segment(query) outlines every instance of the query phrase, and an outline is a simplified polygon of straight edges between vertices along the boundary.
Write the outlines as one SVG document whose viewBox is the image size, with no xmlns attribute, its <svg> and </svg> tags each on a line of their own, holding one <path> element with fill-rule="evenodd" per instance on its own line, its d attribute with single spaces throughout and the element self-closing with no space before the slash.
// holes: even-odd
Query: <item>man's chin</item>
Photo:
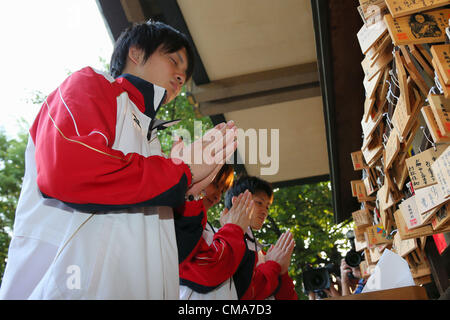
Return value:
<svg viewBox="0 0 450 320">
<path fill-rule="evenodd" d="M 258 231 L 262 228 L 262 224 L 257 223 L 253 225 L 250 227 L 254 230 L 258 230 Z"/>
<path fill-rule="evenodd" d="M 164 105 L 169 103 L 169 102 L 173 100 L 174 99 L 171 99 L 166 93 L 166 95 L 162 104 Z"/>
</svg>

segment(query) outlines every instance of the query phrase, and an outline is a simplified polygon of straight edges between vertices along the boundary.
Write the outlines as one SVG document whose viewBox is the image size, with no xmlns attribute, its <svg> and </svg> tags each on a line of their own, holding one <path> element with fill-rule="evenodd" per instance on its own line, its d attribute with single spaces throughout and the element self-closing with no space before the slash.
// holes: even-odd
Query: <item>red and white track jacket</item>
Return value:
<svg viewBox="0 0 450 320">
<path fill-rule="evenodd" d="M 180 251 L 186 251 L 185 258 L 180 264 L 180 285 L 200 294 L 206 294 L 215 290 L 231 277 L 238 267 L 245 251 L 245 245 L 242 228 L 234 224 L 226 224 L 219 231 L 215 232 L 206 227 L 207 219 L 206 213 L 202 200 L 197 201 L 186 202 L 186 205 L 179 210 L 184 212 L 178 216 L 184 217 L 180 219 L 195 219 L 195 217 L 201 217 L 200 239 L 195 232 L 193 238 L 190 242 L 188 237 L 183 235 L 188 232 L 181 233 L 182 228 L 179 224 L 177 216 L 175 220 L 177 239 Z M 184 224 L 192 227 L 196 224 L 192 221 Z M 185 295 L 190 296 L 190 293 L 184 294 L 182 288 L 182 299 Z"/>
<path fill-rule="evenodd" d="M 130 207 L 157 206 L 179 207 L 184 201 L 184 195 L 191 178 L 189 168 L 183 163 L 178 165 L 162 156 L 159 144 L 152 146 L 149 139 L 155 139 L 156 130 L 149 130 L 156 113 L 164 98 L 165 90 L 131 75 L 126 75 L 113 81 L 97 73 L 92 68 L 85 68 L 73 74 L 54 92 L 47 98 L 34 123 L 30 130 L 36 149 L 36 159 L 39 189 L 46 196 L 60 200 L 77 209 L 88 212 L 113 210 Z"/>
<path fill-rule="evenodd" d="M 166 95 L 164 89 L 131 75 L 124 75 L 116 79 L 88 67 L 72 74 L 46 99 L 30 130 L 30 137 L 26 152 L 26 168 L 23 186 L 17 209 L 8 262 L 0 291 L 0 297 L 22 299 L 179 299 L 178 255 L 172 208 L 183 206 L 185 192 L 192 179 L 188 166 L 184 163 L 176 164 L 162 154 L 154 126 L 156 113 Z"/>
<path fill-rule="evenodd" d="M 287 273 L 280 275 L 281 266 L 275 261 L 265 261 L 265 254 L 261 249 L 253 235 L 250 229 L 246 234 L 247 242 L 247 247 L 246 252 L 237 271 L 233 276 L 238 296 L 240 300 L 261 300 L 273 298 L 279 300 L 298 300 L 292 280 Z"/>
<path fill-rule="evenodd" d="M 261 246 L 257 245 L 250 231 L 244 236 L 239 226 L 232 224 L 228 224 L 216 231 L 210 226 L 206 226 L 206 214 L 201 201 L 190 203 L 188 207 L 183 207 L 184 213 L 179 216 L 188 217 L 202 217 L 201 224 L 204 229 L 202 237 L 194 249 L 189 251 L 189 255 L 180 265 L 180 299 L 209 300 L 215 299 L 224 300 L 236 299 L 253 300 L 260 300 L 272 297 L 282 300 L 297 299 L 292 280 L 287 273 L 279 277 L 280 265 L 273 261 L 258 264 L 258 252 L 262 252 Z M 189 241 L 184 241 L 184 246 L 193 247 L 188 245 Z M 177 227 L 177 240 L 181 229 Z M 189 223 L 191 227 L 196 223 Z M 178 246 L 183 248 L 183 243 Z M 189 239 L 180 235 L 184 239 Z"/>
</svg>

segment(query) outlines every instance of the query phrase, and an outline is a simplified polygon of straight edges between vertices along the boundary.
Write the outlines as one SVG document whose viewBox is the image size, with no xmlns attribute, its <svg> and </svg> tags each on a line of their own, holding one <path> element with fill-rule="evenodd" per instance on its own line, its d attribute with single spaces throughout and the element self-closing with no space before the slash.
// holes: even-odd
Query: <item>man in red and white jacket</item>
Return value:
<svg viewBox="0 0 450 320">
<path fill-rule="evenodd" d="M 9 250 L 7 265 L 0 290 L 0 299 L 179 299 L 178 256 L 172 209 L 184 205 L 186 192 L 216 172 L 217 164 L 191 164 L 166 158 L 156 137 L 157 125 L 156 114 L 161 105 L 174 99 L 193 70 L 193 54 L 189 43 L 184 35 L 162 23 L 149 22 L 131 26 L 118 39 L 111 61 L 112 76 L 87 67 L 72 74 L 53 92 L 47 97 L 30 130 L 30 136 L 26 152 L 26 171 L 15 218 L 14 233 Z M 182 148 L 183 154 L 193 153 L 196 148 L 205 148 L 200 140 Z M 227 148 L 214 161 L 222 161 L 234 152 L 235 144 Z M 221 124 L 215 128 L 222 133 L 231 126 Z M 229 141 L 234 140 L 232 129 L 225 137 Z"/>
<path fill-rule="evenodd" d="M 247 176 L 243 176 L 235 182 L 231 188 L 227 192 L 225 198 L 225 206 L 229 209 L 232 198 L 246 190 L 251 190 L 255 207 L 250 225 L 245 235 L 247 246 L 246 252 L 238 269 L 233 276 L 233 280 L 236 288 L 238 298 L 241 300 L 261 300 L 265 299 L 294 300 L 298 299 L 292 280 L 288 274 L 288 269 L 295 244 L 291 233 L 287 232 L 281 235 L 276 244 L 271 246 L 266 255 L 262 249 L 263 245 L 259 244 L 252 231 L 261 229 L 268 215 L 268 211 L 273 199 L 273 191 L 272 186 L 268 182 L 256 177 Z"/>
<path fill-rule="evenodd" d="M 247 191 L 236 198 L 232 207 L 226 216 L 222 219 L 223 227 L 216 231 L 210 224 L 204 225 L 204 229 L 201 239 L 191 253 L 180 265 L 180 299 L 236 299 L 235 293 L 227 289 L 230 278 L 237 269 L 244 255 L 246 248 L 244 237 L 244 232 L 248 227 L 250 223 L 250 219 L 254 206 L 250 192 Z M 198 204 L 206 211 L 205 206 L 203 200 Z"/>
<path fill-rule="evenodd" d="M 203 233 L 203 246 L 192 251 L 192 256 L 184 261 L 180 266 L 180 299 L 205 300 L 217 299 L 222 300 L 245 299 L 259 300 L 272 298 L 279 299 L 298 299 L 292 280 L 287 273 L 294 245 L 292 235 L 288 232 L 282 235 L 275 245 L 271 247 L 265 256 L 262 250 L 262 246 L 258 243 L 253 234 L 252 229 L 260 229 L 267 217 L 268 208 L 272 201 L 272 187 L 266 182 L 255 177 L 243 177 L 236 181 L 226 195 L 225 203 L 227 208 L 222 215 L 221 220 L 222 229 L 216 230 L 211 225 L 207 226 Z M 242 225 L 240 231 L 233 234 L 229 233 L 230 224 L 227 224 L 230 215 L 235 213 L 233 198 L 249 195 L 249 190 L 254 207 L 252 209 L 251 219 L 246 226 Z M 217 249 L 217 240 L 230 253 L 224 257 L 219 254 L 223 251 Z"/>
</svg>

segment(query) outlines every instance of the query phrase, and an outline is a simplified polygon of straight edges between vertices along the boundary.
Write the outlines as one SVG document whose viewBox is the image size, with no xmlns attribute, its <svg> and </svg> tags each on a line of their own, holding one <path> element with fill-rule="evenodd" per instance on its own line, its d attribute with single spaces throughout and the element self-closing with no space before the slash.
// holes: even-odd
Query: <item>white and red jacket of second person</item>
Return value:
<svg viewBox="0 0 450 320">
<path fill-rule="evenodd" d="M 0 291 L 0 298 L 14 299 L 179 299 L 178 253 L 174 225 L 173 208 L 183 206 L 185 193 L 192 179 L 188 166 L 183 163 L 177 164 L 163 155 L 152 124 L 166 94 L 164 89 L 131 75 L 124 75 L 114 79 L 108 75 L 87 67 L 72 74 L 45 100 L 30 130 L 30 137 L 26 152 L 26 171 L 17 210 L 8 261 Z"/>
<path fill-rule="evenodd" d="M 180 299 L 193 300 L 261 300 L 267 299 L 294 300 L 298 299 L 293 282 L 287 273 L 280 275 L 281 267 L 276 261 L 265 261 L 265 256 L 261 246 L 249 228 L 245 234 L 239 226 L 234 224 L 226 224 L 217 230 L 208 223 L 202 200 L 185 203 L 183 207 L 177 208 L 176 231 L 180 250 L 185 252 L 180 260 Z M 195 228 L 196 222 L 203 228 Z M 198 242 L 199 231 L 202 236 Z"/>
</svg>

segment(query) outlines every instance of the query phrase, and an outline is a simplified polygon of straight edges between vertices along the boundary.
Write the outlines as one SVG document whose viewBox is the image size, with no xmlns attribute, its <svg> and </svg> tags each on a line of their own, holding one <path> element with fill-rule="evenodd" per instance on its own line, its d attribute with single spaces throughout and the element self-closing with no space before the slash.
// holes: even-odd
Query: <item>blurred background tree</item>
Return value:
<svg viewBox="0 0 450 320">
<path fill-rule="evenodd" d="M 315 267 L 323 267 L 327 264 L 333 263 L 339 268 L 341 260 L 350 247 L 345 235 L 349 228 L 348 221 L 337 225 L 334 222 L 334 217 L 332 208 L 330 182 L 322 182 L 314 184 L 293 186 L 274 189 L 274 200 L 269 209 L 269 215 L 261 231 L 255 231 L 255 235 L 262 244 L 274 244 L 282 233 L 289 230 L 293 234 L 296 244 L 292 257 L 289 274 L 294 281 L 296 290 L 300 299 L 308 299 L 303 291 L 302 272 L 308 263 Z M 223 197 L 221 202 L 209 210 L 208 215 L 209 220 L 215 227 L 219 227 L 218 219 L 224 207 Z"/>
<path fill-rule="evenodd" d="M 19 133 L 17 138 L 8 138 L 4 130 L 0 127 L 0 276 L 2 276 L 6 265 L 7 254 L 12 232 L 16 207 L 20 192 L 24 174 L 24 155 L 28 137 L 26 131 Z"/>
</svg>

